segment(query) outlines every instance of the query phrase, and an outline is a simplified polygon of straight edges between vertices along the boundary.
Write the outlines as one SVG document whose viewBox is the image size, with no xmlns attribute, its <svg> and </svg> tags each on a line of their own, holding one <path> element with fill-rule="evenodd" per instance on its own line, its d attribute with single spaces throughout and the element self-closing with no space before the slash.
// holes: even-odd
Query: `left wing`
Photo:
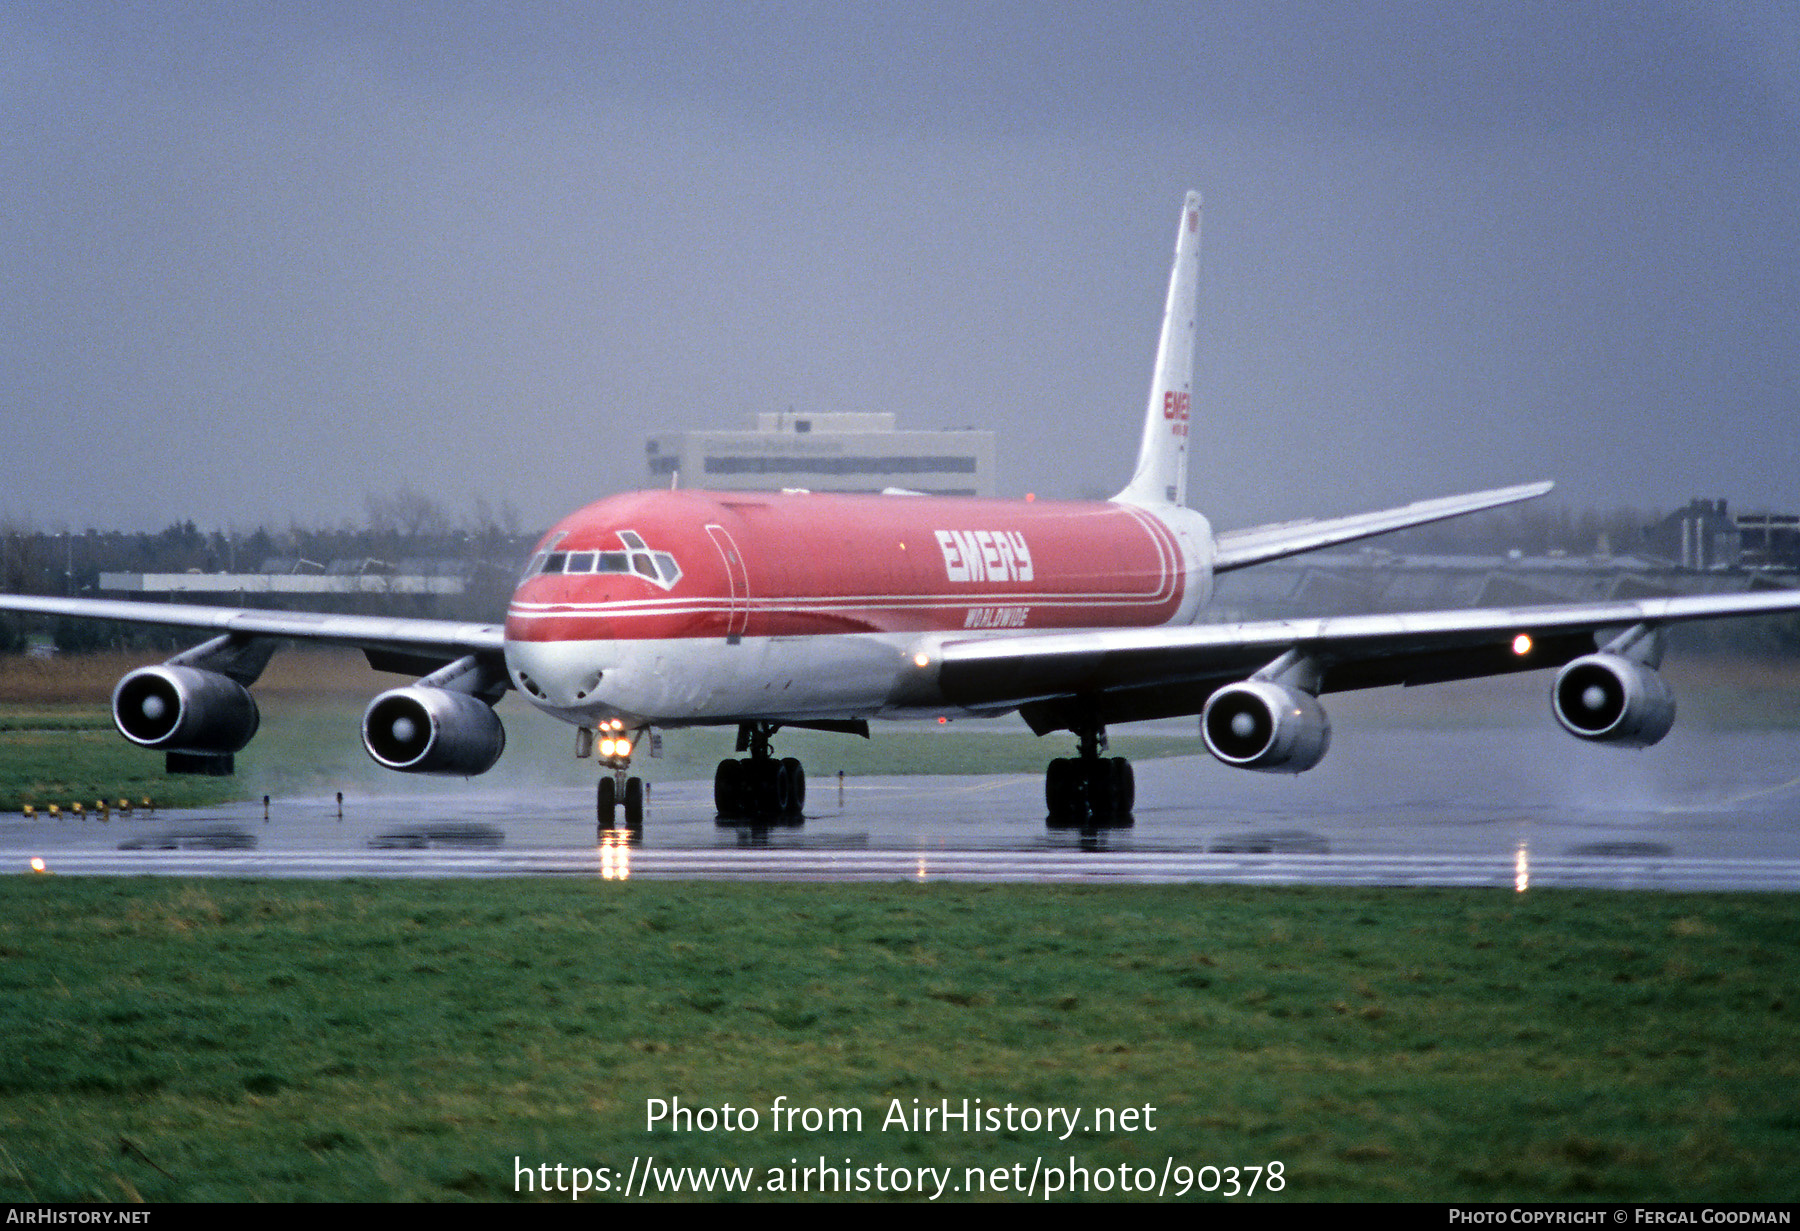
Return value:
<svg viewBox="0 0 1800 1231">
<path fill-rule="evenodd" d="M 243 638 L 289 639 L 352 646 L 363 649 L 376 669 L 422 674 L 469 655 L 496 659 L 504 650 L 503 628 L 497 625 L 410 618 L 362 616 L 109 600 L 0 595 L 0 610 L 6 610 L 215 631 Z"/>
<path fill-rule="evenodd" d="M 1019 710 L 1039 734 L 1084 720 L 1111 723 L 1199 714 L 1219 687 L 1256 676 L 1297 680 L 1301 690 L 1313 694 L 1398 684 L 1415 685 L 1561 666 L 1599 649 L 1604 630 L 1649 632 L 1666 623 L 1800 611 L 1800 590 L 1750 594 L 1656 598 L 1616 602 L 1315 618 L 1170 628 L 1106 630 L 947 641 L 936 651 L 936 680 L 945 700 L 971 710 Z M 1652 652 L 1640 645 L 1634 652 L 1653 668 Z"/>
<path fill-rule="evenodd" d="M 504 750 L 504 731 L 492 708 L 508 689 L 502 626 L 437 620 L 360 616 L 123 601 L 0 595 L 0 609 L 212 631 L 219 635 L 164 662 L 127 673 L 113 690 L 113 721 L 126 738 L 145 748 L 166 752 L 169 773 L 229 774 L 234 756 L 252 740 L 261 719 L 250 691 L 280 639 L 311 641 L 359 647 L 375 670 L 424 676 L 415 684 L 380 693 L 365 711 L 362 726 L 364 747 L 379 764 L 404 772 L 472 776 L 489 770 Z"/>
</svg>

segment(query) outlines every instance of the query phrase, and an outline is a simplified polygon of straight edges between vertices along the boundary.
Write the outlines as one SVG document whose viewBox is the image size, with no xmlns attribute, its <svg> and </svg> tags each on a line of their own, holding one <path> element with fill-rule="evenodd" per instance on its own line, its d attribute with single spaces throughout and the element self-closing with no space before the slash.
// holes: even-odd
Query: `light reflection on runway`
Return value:
<svg viewBox="0 0 1800 1231">
<path fill-rule="evenodd" d="M 1047 829 L 1037 775 L 867 778 L 813 783 L 804 823 L 763 828 L 722 825 L 714 819 L 709 782 L 657 782 L 651 791 L 642 835 L 596 834 L 591 792 L 560 787 L 521 795 L 486 791 L 474 783 L 347 799 L 340 819 L 333 799 L 276 799 L 266 821 L 260 803 L 100 820 L 0 818 L 0 864 L 22 872 L 40 855 L 51 873 L 322 877 L 582 876 L 598 879 L 917 880 L 1483 886 L 1512 891 L 1568 887 L 1800 891 L 1800 791 L 1791 732 L 1692 733 L 1667 756 L 1622 754 L 1520 732 L 1412 732 L 1341 746 L 1319 771 L 1294 780 L 1243 773 L 1198 756 L 1141 762 L 1135 823 L 1125 828 L 1084 832 Z"/>
</svg>

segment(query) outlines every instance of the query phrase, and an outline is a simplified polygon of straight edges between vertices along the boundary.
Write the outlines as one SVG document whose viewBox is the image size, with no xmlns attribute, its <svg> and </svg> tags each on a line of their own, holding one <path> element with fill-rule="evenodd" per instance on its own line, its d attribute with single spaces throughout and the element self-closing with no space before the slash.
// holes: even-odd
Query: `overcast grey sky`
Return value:
<svg viewBox="0 0 1800 1231">
<path fill-rule="evenodd" d="M 1131 468 L 1182 191 L 1207 195 L 1192 502 L 1223 525 L 1342 511 L 1548 476 L 1574 504 L 1671 506 L 1699 493 L 1750 506 L 1800 508 L 1800 13 L 1795 4 L 1298 4 L 51 4 L 0 0 L 0 390 L 8 487 L 0 511 L 47 526 L 152 528 L 187 517 L 208 528 L 360 519 L 365 494 L 410 485 L 457 507 L 509 498 L 532 526 L 644 479 L 644 436 L 657 429 L 737 425 L 757 410 L 895 410 L 904 426 L 977 425 L 999 431 L 1004 493 L 1110 494 Z"/>
</svg>

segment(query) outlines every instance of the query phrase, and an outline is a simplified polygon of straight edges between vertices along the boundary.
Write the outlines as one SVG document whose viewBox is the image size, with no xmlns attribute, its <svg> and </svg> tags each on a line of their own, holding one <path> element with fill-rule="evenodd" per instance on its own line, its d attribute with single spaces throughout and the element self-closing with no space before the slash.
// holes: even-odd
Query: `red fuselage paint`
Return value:
<svg viewBox="0 0 1800 1231">
<path fill-rule="evenodd" d="M 650 491 L 612 497 L 588 506 L 560 522 L 541 543 L 508 611 L 506 637 L 522 643 L 1051 629 L 1151 626 L 1169 622 L 1183 606 L 1188 565 L 1176 536 L 1158 517 L 1119 503 L 991 500 L 927 497 Z M 666 553 L 680 569 L 671 582 L 666 566 L 607 572 L 542 572 L 551 549 L 566 560 L 587 561 L 587 553 Z"/>
</svg>

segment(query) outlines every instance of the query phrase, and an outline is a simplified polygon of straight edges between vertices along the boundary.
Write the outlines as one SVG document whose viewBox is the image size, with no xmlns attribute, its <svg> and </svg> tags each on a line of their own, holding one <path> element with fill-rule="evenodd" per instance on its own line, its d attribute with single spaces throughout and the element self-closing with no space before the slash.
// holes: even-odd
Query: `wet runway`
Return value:
<svg viewBox="0 0 1800 1231">
<path fill-rule="evenodd" d="M 38 857 L 52 873 L 329 877 L 436 877 L 542 875 L 622 878 L 1287 883 L 1800 891 L 1800 737 L 1790 731 L 1687 732 L 1644 754 L 1580 745 L 1555 732 L 1522 729 L 1382 732 L 1340 741 L 1321 769 L 1297 778 L 1245 774 L 1199 755 L 1138 763 L 1138 806 L 1127 828 L 1080 832 L 1047 829 L 1040 776 L 870 777 L 839 781 L 814 772 L 803 823 L 763 828 L 720 825 L 712 814 L 710 782 L 653 782 L 643 833 L 596 833 L 591 790 L 563 786 L 495 792 L 476 783 L 395 781 L 394 793 L 347 798 L 341 816 L 332 798 L 275 798 L 266 821 L 261 803 L 97 820 L 0 818 L 0 865 L 23 871 Z"/>
</svg>

